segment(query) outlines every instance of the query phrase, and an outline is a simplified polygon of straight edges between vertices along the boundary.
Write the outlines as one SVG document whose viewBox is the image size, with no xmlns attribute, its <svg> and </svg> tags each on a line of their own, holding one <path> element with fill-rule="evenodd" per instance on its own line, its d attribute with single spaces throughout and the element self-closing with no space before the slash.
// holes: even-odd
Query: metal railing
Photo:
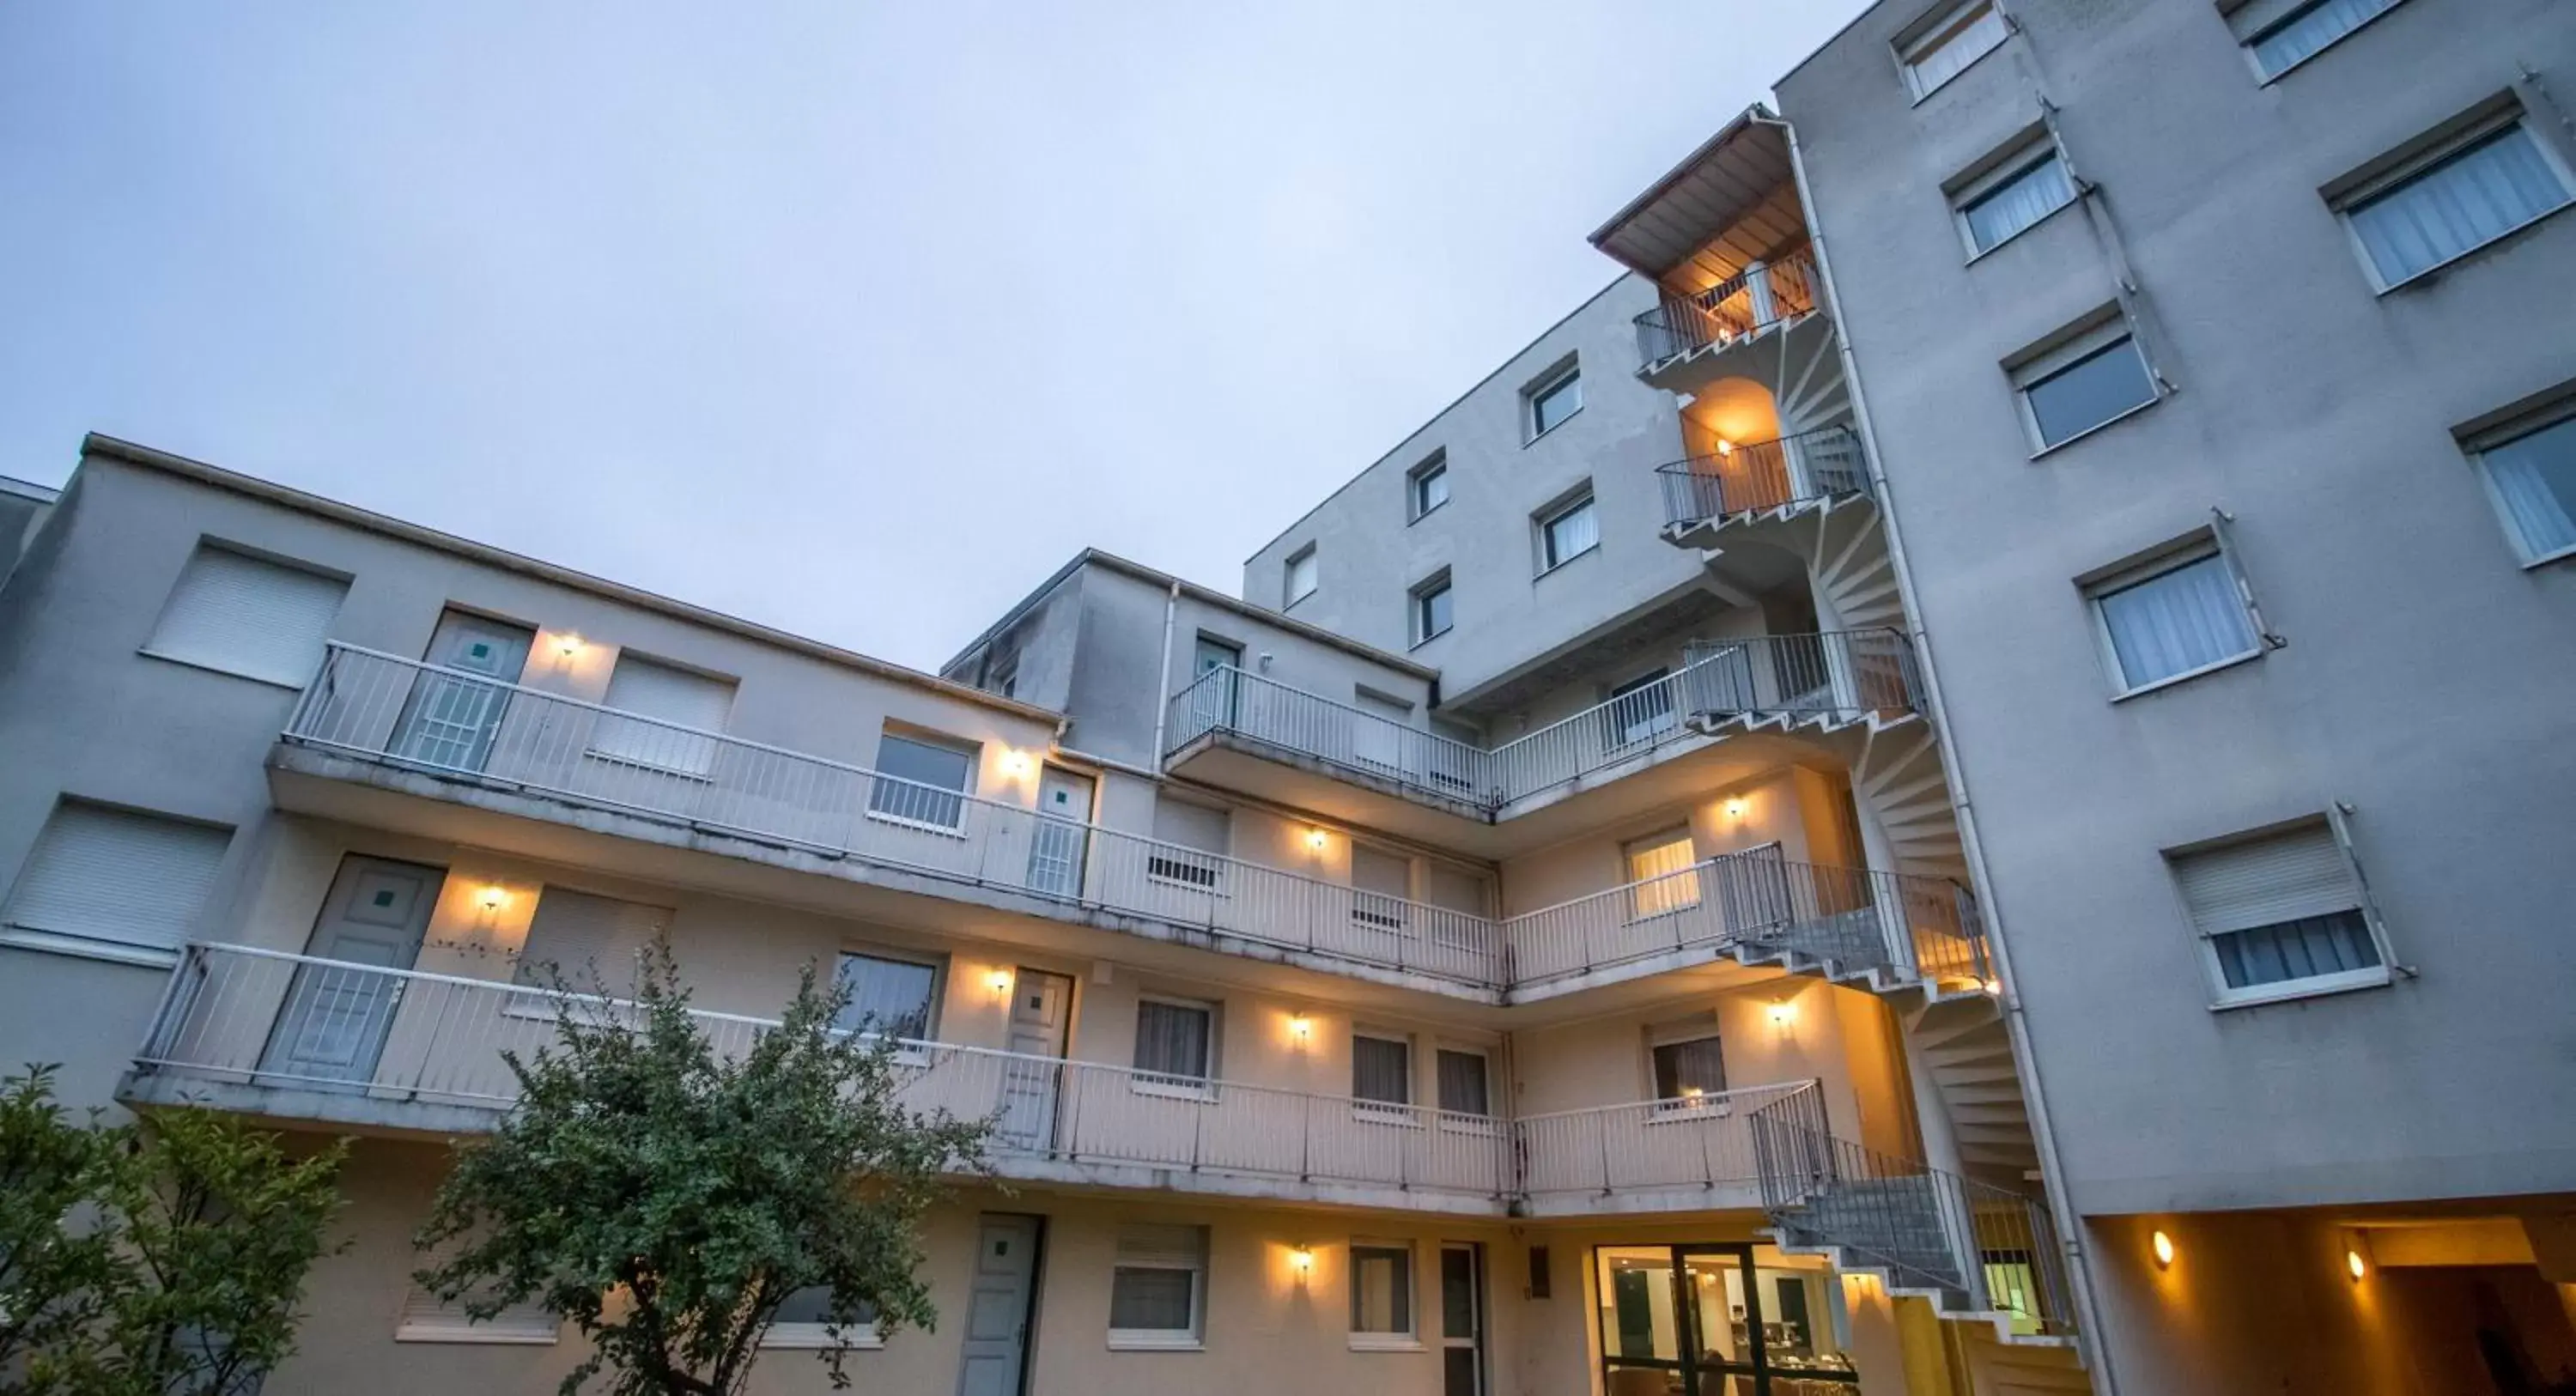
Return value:
<svg viewBox="0 0 2576 1396">
<path fill-rule="evenodd" d="M 1806 1081 L 1527 1116 L 1514 1124 L 1524 1195 L 1610 1194 L 1629 1189 L 1688 1187 L 1739 1187 L 1751 1196 L 1759 1186 L 1760 1172 L 1750 1122 L 1756 1107 L 1819 1090 L 1815 1082 Z"/>
<path fill-rule="evenodd" d="M 1922 682 L 1908 635 L 1895 629 L 1870 629 L 1806 635 L 1767 635 L 1734 640 L 1692 642 L 1685 648 L 1687 713 L 1704 723 L 1789 716 L 1853 722 L 1872 715 L 1886 720 L 1923 709 Z"/>
<path fill-rule="evenodd" d="M 283 734 L 288 742 L 447 779 L 546 796 L 763 843 L 904 869 L 1317 955 L 1491 988 L 1504 977 L 1498 939 L 1486 917 L 1404 900 L 916 782 L 833 761 L 350 646 L 333 644 Z"/>
<path fill-rule="evenodd" d="M 1508 1122 L 1481 1116 L 926 1041 L 897 1043 L 898 1098 L 908 1108 L 995 1122 L 989 1149 L 997 1160 L 1031 1158 L 1502 1198 L 1512 1190 Z M 363 1099 L 505 1109 L 517 1099 L 518 1083 L 501 1057 L 505 1049 L 525 1057 L 556 1039 L 559 1009 L 609 1023 L 637 1014 L 631 1001 L 464 977 L 367 966 L 240 946 L 191 944 L 185 950 L 136 1062 L 139 1069 L 200 1080 Z M 744 1052 L 774 1021 L 692 1010 L 720 1056 Z"/>
<path fill-rule="evenodd" d="M 2076 1316 L 2065 1256 L 2048 1209 L 2040 1200 L 1832 1136 L 1819 1096 L 1789 1095 L 1751 1110 L 1750 1120 L 1764 1210 L 1790 1243 L 1833 1247 L 1860 1265 L 1885 1268 L 1896 1285 L 1938 1290 L 1959 1310 L 2009 1313 L 2018 1332 L 2062 1335 L 2074 1332 Z"/>
<path fill-rule="evenodd" d="M 1208 669 L 1170 700 L 1166 756 L 1213 732 L 1231 732 L 1361 774 L 1384 778 L 1436 797 L 1482 804 L 1488 797 L 1487 752 L 1482 748 L 1411 726 L 1399 720 L 1301 690 L 1231 665 Z"/>
<path fill-rule="evenodd" d="M 1635 317 L 1642 362 L 1650 368 L 1674 357 L 1748 337 L 1772 325 L 1812 313 L 1820 307 L 1820 286 L 1811 252 L 1803 246 L 1776 259 L 1751 263 L 1735 276 L 1706 289 L 1685 295 L 1664 294 L 1658 306 Z"/>
<path fill-rule="evenodd" d="M 1733 445 L 1717 454 L 1691 457 L 1656 467 L 1668 525 L 1686 525 L 1778 508 L 1797 503 L 1856 495 L 1868 492 L 1868 473 L 1859 436 L 1848 426 L 1834 425 L 1768 441 Z"/>
</svg>

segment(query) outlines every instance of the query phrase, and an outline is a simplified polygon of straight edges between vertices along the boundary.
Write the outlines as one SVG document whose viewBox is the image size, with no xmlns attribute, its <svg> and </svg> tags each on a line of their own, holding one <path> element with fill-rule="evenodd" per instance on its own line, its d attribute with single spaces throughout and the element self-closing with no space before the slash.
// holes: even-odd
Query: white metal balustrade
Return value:
<svg viewBox="0 0 2576 1396">
<path fill-rule="evenodd" d="M 1753 1187 L 1759 1178 L 1747 1118 L 1754 1107 L 1815 1087 L 1811 1081 L 1506 1119 L 1227 1081 L 1178 1078 L 1117 1066 L 921 1041 L 897 1043 L 898 1099 L 908 1108 L 994 1122 L 989 1151 L 1006 1176 L 1017 1162 L 1144 1167 L 1170 1174 L 1199 1174 L 1494 1199 L 1683 1185 Z M 400 1107 L 412 1103 L 502 1111 L 519 1095 L 504 1052 L 526 1059 L 556 1040 L 562 1013 L 593 1023 L 640 1023 L 638 1006 L 607 994 L 566 993 L 493 980 L 375 967 L 243 946 L 187 945 L 135 1063 L 138 1076 L 170 1078 L 188 1088 L 252 1087 L 293 1095 L 273 1108 L 343 1123 L 403 1124 Z M 691 1010 L 720 1057 L 745 1053 L 774 1020 Z"/>
</svg>

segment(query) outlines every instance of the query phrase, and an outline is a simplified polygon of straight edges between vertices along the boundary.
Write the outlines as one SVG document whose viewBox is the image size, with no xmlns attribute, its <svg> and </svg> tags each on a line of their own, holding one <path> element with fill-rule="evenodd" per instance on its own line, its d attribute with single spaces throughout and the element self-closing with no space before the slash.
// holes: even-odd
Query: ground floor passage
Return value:
<svg viewBox="0 0 2576 1396">
<path fill-rule="evenodd" d="M 1540 1226 L 1489 1218 L 1291 1208 L 1186 1197 L 968 1188 L 928 1218 L 923 1241 L 939 1325 L 872 1338 L 848 1362 L 857 1390 L 990 1396 L 1227 1392 L 1228 1396 L 1311 1396 L 1320 1392 L 1406 1393 L 1410 1396 L 1892 1396 L 1911 1391 L 1896 1305 L 1869 1284 L 1763 1243 L 1758 1214 L 1732 1212 Z M 582 1355 L 579 1340 L 534 1311 L 471 1324 L 416 1289 L 409 1274 L 422 1263 L 409 1244 L 448 1158 L 438 1144 L 366 1140 L 352 1154 L 340 1227 L 350 1246 L 319 1264 L 307 1287 L 298 1353 L 268 1380 L 265 1396 L 549 1393 Z M 791 1301 L 751 1384 L 757 1393 L 828 1392 L 818 1314 Z"/>
</svg>

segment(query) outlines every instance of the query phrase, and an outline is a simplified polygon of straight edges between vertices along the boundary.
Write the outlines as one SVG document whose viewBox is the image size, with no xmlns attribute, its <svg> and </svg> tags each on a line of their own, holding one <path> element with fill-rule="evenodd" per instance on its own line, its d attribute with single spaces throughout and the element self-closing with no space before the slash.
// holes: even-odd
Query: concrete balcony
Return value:
<svg viewBox="0 0 2576 1396">
<path fill-rule="evenodd" d="M 910 1040 L 897 1044 L 900 1100 L 910 1108 L 994 1122 L 989 1161 L 997 1177 L 1034 1185 L 1165 1190 L 1213 1196 L 1491 1216 L 1756 1209 L 1761 1203 L 1751 1111 L 1817 1089 L 1810 1081 L 1508 1119 L 1289 1090 L 1239 1081 L 1168 1077 L 1120 1066 Z M 138 1108 L 207 1108 L 336 1129 L 451 1136 L 489 1130 L 520 1093 L 502 1053 L 525 1057 L 554 1040 L 560 1011 L 611 1023 L 635 1014 L 632 1003 L 495 981 L 366 966 L 240 946 L 188 945 L 148 1034 L 117 1097 Z M 699 1011 L 695 1015 L 719 1054 L 745 1051 L 771 1020 Z"/>
<path fill-rule="evenodd" d="M 1848 426 L 1831 426 L 1770 441 L 1732 445 L 1717 454 L 1683 459 L 1656 468 L 1666 513 L 1661 535 L 1676 546 L 1706 551 L 1809 515 L 1863 502 L 1871 499 L 1867 464 L 1858 435 Z"/>
<path fill-rule="evenodd" d="M 1800 360 L 1813 348 L 1809 342 L 1827 335 L 1823 288 L 1812 253 L 1803 245 L 1773 257 L 1749 261 L 1736 273 L 1703 289 L 1685 294 L 1667 291 L 1657 306 L 1635 318 L 1641 362 L 1637 375 L 1649 385 L 1685 397 L 1694 397 L 1721 378 L 1738 377 L 1764 383 L 1779 382 L 1782 365 Z"/>
</svg>

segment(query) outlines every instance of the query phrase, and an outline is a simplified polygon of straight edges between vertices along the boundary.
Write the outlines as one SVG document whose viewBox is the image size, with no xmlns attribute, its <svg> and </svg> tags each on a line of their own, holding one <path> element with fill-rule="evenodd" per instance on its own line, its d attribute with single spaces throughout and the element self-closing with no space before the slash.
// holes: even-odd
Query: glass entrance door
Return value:
<svg viewBox="0 0 2576 1396">
<path fill-rule="evenodd" d="M 1765 1246 L 1714 1244 L 1609 1246 L 1595 1250 L 1606 1396 L 1853 1396 L 1858 1378 L 1841 1350 L 1827 1271 L 1815 1266 L 1795 1267 Z"/>
</svg>

